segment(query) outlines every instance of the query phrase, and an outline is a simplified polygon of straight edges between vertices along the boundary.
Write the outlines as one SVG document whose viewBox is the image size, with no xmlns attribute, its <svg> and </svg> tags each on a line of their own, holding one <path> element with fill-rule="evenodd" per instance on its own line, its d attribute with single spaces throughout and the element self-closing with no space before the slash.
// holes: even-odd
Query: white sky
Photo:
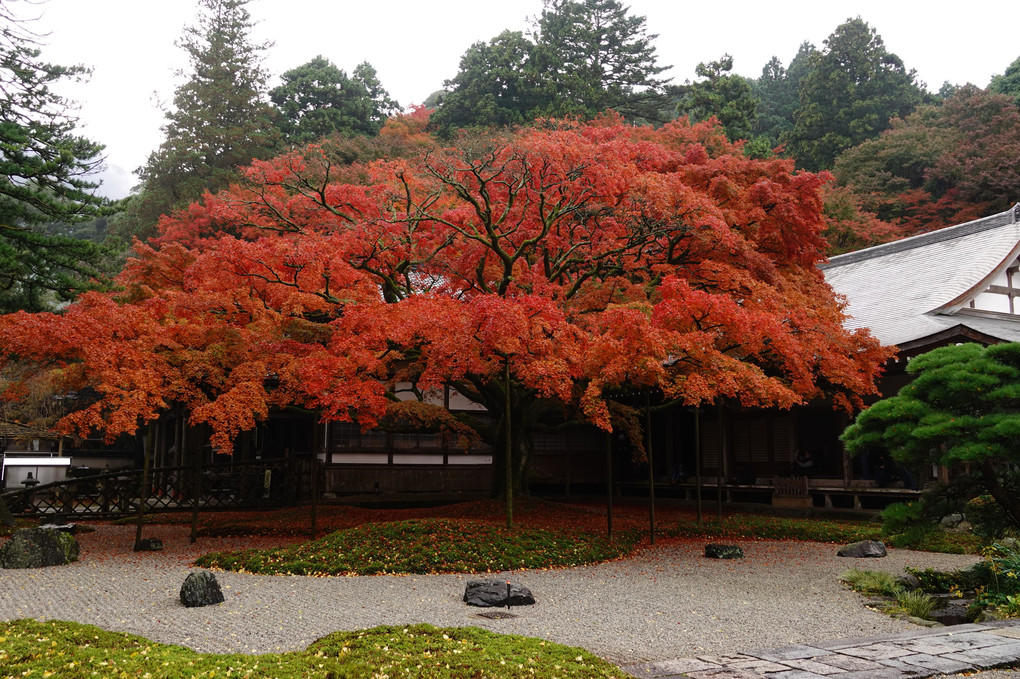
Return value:
<svg viewBox="0 0 1020 679">
<path fill-rule="evenodd" d="M 775 54 L 787 65 L 805 39 L 821 48 L 825 38 L 848 17 L 862 16 L 932 91 L 945 82 L 986 86 L 993 74 L 1001 73 L 1020 53 L 1015 31 L 1020 24 L 1020 3 L 1016 0 L 942 4 L 868 0 L 853 2 L 760 1 L 688 2 L 681 0 L 630 0 L 631 13 L 646 16 L 649 33 L 656 33 L 659 64 L 673 66 L 667 74 L 679 83 L 694 76 L 695 65 L 732 53 L 735 73 L 758 77 L 764 64 Z M 176 84 L 175 71 L 188 65 L 175 43 L 185 25 L 194 24 L 196 0 L 49 0 L 33 7 L 23 1 L 2 0 L 21 16 L 42 14 L 33 29 L 48 33 L 42 57 L 54 63 L 81 63 L 94 69 L 88 85 L 66 90 L 80 105 L 81 133 L 106 146 L 107 164 L 101 192 L 114 197 L 125 196 L 136 181 L 132 173 L 162 141 L 163 116 L 156 101 L 170 101 Z M 460 57 L 473 42 L 491 39 L 506 29 L 523 30 L 541 9 L 542 1 L 386 0 L 376 3 L 346 0 L 252 0 L 247 7 L 257 23 L 254 39 L 276 43 L 266 54 L 265 67 L 275 77 L 321 54 L 348 72 L 364 60 L 375 66 L 383 85 L 402 106 L 419 103 L 457 73 Z"/>
</svg>

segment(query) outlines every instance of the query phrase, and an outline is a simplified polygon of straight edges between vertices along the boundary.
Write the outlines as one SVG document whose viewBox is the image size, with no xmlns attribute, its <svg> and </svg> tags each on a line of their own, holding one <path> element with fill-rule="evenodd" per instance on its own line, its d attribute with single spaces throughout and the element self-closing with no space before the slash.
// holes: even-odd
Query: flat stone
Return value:
<svg viewBox="0 0 1020 679">
<path fill-rule="evenodd" d="M 826 675 L 821 675 L 813 673 L 809 671 L 795 669 L 787 671 L 767 674 L 768 679 L 826 679 Z"/>
<path fill-rule="evenodd" d="M 843 672 L 845 670 L 810 659 L 790 659 L 784 663 L 793 668 L 818 675 L 825 676 Z"/>
<path fill-rule="evenodd" d="M 717 669 L 713 669 L 698 671 L 687 673 L 687 677 L 694 679 L 761 679 L 762 675 L 752 671 L 728 668 L 721 668 Z"/>
<path fill-rule="evenodd" d="M 743 558 L 744 554 L 741 547 L 737 545 L 730 545 L 713 543 L 706 545 L 704 550 L 705 556 L 709 558 L 726 559 Z"/>
<path fill-rule="evenodd" d="M 468 605 L 482 607 L 506 607 L 508 596 L 508 582 L 491 579 L 489 580 L 472 580 L 467 582 L 463 599 Z M 509 602 L 511 606 L 535 605 L 534 597 L 529 589 L 518 584 L 509 583 Z"/>
<path fill-rule="evenodd" d="M 699 660 L 721 666 L 729 665 L 733 663 L 743 662 L 751 660 L 756 660 L 760 659 L 753 656 L 738 653 L 738 654 L 707 655 L 697 656 Z"/>
<path fill-rule="evenodd" d="M 1003 645 L 987 647 L 975 648 L 942 655 L 943 657 L 961 662 L 969 663 L 977 667 L 994 667 L 1008 662 L 1012 663 L 1020 659 L 1020 645 Z"/>
<path fill-rule="evenodd" d="M 840 669 L 848 672 L 855 671 L 880 670 L 883 666 L 873 661 L 858 657 L 841 654 L 834 654 L 818 659 L 819 663 Z"/>
<path fill-rule="evenodd" d="M 755 659 L 734 663 L 728 666 L 738 669 L 750 670 L 760 674 L 783 671 L 790 668 L 786 665 L 780 664 L 766 660 L 759 659 Z"/>
<path fill-rule="evenodd" d="M 968 663 L 942 656 L 936 656 L 925 654 L 914 654 L 897 658 L 898 661 L 932 671 L 950 674 L 974 668 Z"/>
<path fill-rule="evenodd" d="M 1016 639 L 1020 639 L 1020 627 L 999 627 L 1001 628 L 987 630 L 984 634 L 993 634 L 997 636 L 1008 636 Z"/>
<path fill-rule="evenodd" d="M 886 659 L 909 655 L 913 652 L 897 645 L 889 644 L 879 643 L 865 646 L 847 648 L 840 651 L 845 654 L 870 660 Z"/>
<path fill-rule="evenodd" d="M 864 540 L 858 542 L 846 545 L 840 548 L 837 552 L 837 556 L 853 558 L 879 558 L 887 556 L 887 551 L 885 545 L 880 541 Z"/>
<path fill-rule="evenodd" d="M 711 669 L 720 669 L 719 665 L 707 662 L 694 658 L 679 658 L 675 659 L 634 665 L 621 668 L 626 672 L 642 679 L 657 679 L 684 674 L 688 672 Z"/>
<path fill-rule="evenodd" d="M 825 655 L 830 655 L 832 651 L 811 646 L 805 645 L 792 645 L 775 649 L 770 649 L 766 651 L 757 651 L 751 654 L 756 657 L 777 662 L 784 662 L 787 660 L 813 658 Z"/>
</svg>

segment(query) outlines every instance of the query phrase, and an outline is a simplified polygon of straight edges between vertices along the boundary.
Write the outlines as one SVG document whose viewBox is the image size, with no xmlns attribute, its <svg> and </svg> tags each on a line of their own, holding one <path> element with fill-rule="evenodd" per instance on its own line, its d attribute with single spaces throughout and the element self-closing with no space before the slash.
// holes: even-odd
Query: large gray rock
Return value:
<svg viewBox="0 0 1020 679">
<path fill-rule="evenodd" d="M 36 528 L 24 528 L 16 531 L 7 543 L 0 547 L 0 567 L 9 569 L 22 568 L 36 568 L 62 565 L 77 561 L 79 557 L 79 546 L 75 537 L 69 533 L 61 531 Z"/>
<path fill-rule="evenodd" d="M 837 555 L 841 557 L 864 558 L 878 558 L 887 556 L 887 551 L 885 545 L 880 541 L 865 540 L 858 542 L 843 546 L 838 550 Z"/>
<path fill-rule="evenodd" d="M 710 558 L 723 559 L 743 558 L 744 554 L 741 547 L 736 545 L 716 544 L 709 544 L 705 546 L 705 556 Z"/>
<path fill-rule="evenodd" d="M 185 607 L 198 607 L 219 604 L 225 600 L 221 589 L 213 573 L 206 571 L 198 571 L 188 575 L 184 582 L 180 591 L 180 599 Z"/>
<path fill-rule="evenodd" d="M 507 582 L 496 580 L 472 580 L 467 583 L 463 599 L 468 605 L 483 607 L 507 607 Z M 532 605 L 536 602 L 529 589 L 520 585 L 510 583 L 510 606 Z"/>
</svg>

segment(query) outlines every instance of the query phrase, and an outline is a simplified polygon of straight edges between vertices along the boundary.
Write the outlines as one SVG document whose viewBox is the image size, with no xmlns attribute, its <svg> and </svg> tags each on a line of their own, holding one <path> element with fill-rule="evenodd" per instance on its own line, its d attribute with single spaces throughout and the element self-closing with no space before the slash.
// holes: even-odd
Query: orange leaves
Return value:
<svg viewBox="0 0 1020 679">
<path fill-rule="evenodd" d="M 693 404 L 734 397 L 746 405 L 789 406 L 829 390 L 843 394 L 847 403 L 870 391 L 884 353 L 871 338 L 842 330 L 842 311 L 814 265 L 823 258 L 820 176 L 795 172 L 788 161 L 748 159 L 714 124 L 675 122 L 657 129 L 628 126 L 612 115 L 593 123 L 558 122 L 444 149 L 420 138 L 427 112 L 419 111 L 382 131 L 423 150 L 404 159 L 342 164 L 331 150 L 314 146 L 248 168 L 247 181 L 163 220 L 161 239 L 139 246 L 119 280 L 125 291 L 117 296 L 87 295 L 60 316 L 17 316 L 0 321 L 0 352 L 45 364 L 63 363 L 65 384 L 93 385 L 102 399 L 68 422 L 125 432 L 170 402 L 185 403 L 196 421 L 209 422 L 221 447 L 277 405 L 292 403 L 318 409 L 326 419 L 353 419 L 369 427 L 391 410 L 386 392 L 398 381 L 415 383 L 420 390 L 463 386 L 497 406 L 505 363 L 510 365 L 515 400 L 578 409 L 604 429 L 611 426 L 609 390 L 637 383 Z"/>
</svg>

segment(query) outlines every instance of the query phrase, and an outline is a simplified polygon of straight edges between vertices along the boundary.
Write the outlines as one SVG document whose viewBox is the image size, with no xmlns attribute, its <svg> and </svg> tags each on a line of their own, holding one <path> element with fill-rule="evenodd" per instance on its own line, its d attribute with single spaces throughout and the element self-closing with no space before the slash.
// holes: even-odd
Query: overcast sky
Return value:
<svg viewBox="0 0 1020 679">
<path fill-rule="evenodd" d="M 1020 22 L 1020 0 L 944 4 L 886 1 L 835 2 L 763 1 L 687 2 L 680 0 L 631 0 L 631 13 L 647 17 L 648 32 L 655 34 L 660 64 L 673 67 L 666 73 L 680 83 L 693 76 L 696 64 L 732 53 L 735 73 L 755 78 L 773 54 L 787 64 L 805 39 L 821 48 L 826 37 L 846 18 L 860 16 L 879 32 L 889 50 L 899 55 L 933 91 L 944 83 L 985 85 L 1020 55 L 1016 32 Z M 49 0 L 31 8 L 24 0 L 11 5 L 19 15 L 41 15 L 34 29 L 48 33 L 42 56 L 53 63 L 81 63 L 94 69 L 90 83 L 66 91 L 80 103 L 81 133 L 106 146 L 107 164 L 102 192 L 113 197 L 125 196 L 137 180 L 132 173 L 162 141 L 160 101 L 169 102 L 180 79 L 174 73 L 188 64 L 175 44 L 184 26 L 195 23 L 196 0 Z M 460 57 L 473 42 L 489 40 L 506 29 L 525 30 L 541 9 L 542 1 L 386 0 L 379 2 L 340 0 L 252 0 L 247 7 L 257 23 L 254 40 L 275 42 L 264 61 L 275 87 L 278 75 L 321 54 L 349 73 L 360 62 L 369 61 L 377 70 L 383 85 L 402 106 L 421 102 L 456 74 Z"/>
</svg>

